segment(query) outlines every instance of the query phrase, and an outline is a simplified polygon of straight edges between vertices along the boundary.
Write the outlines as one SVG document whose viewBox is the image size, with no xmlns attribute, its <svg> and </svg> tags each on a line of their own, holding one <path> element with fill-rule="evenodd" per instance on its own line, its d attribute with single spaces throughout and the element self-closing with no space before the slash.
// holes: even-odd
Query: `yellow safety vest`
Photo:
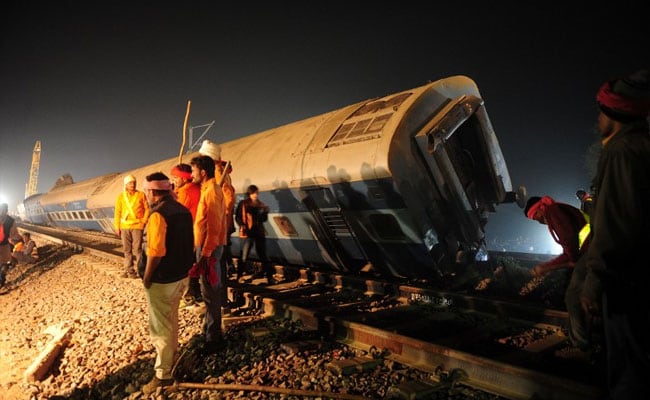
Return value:
<svg viewBox="0 0 650 400">
<path fill-rule="evenodd" d="M 586 221 L 585 225 L 583 226 L 579 232 L 579 248 L 580 250 L 587 239 L 590 233 L 590 218 L 588 214 L 581 210 L 581 212 L 583 215 Z"/>
</svg>

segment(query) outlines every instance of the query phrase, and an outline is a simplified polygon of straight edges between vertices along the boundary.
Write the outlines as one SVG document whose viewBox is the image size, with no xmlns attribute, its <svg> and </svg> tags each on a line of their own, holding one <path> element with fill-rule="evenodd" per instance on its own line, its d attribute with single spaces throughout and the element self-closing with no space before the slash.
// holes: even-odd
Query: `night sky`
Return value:
<svg viewBox="0 0 650 400">
<path fill-rule="evenodd" d="M 577 206 L 575 190 L 588 187 L 593 172 L 588 161 L 597 138 L 593 132 L 597 114 L 594 95 L 602 82 L 650 65 L 650 24 L 640 2 L 596 2 L 588 8 L 554 2 L 452 2 L 437 5 L 412 5 L 408 0 L 379 6 L 376 2 L 303 2 L 299 4 L 267 2 L 226 5 L 216 1 L 149 2 L 145 1 L 4 1 L 0 18 L 0 194 L 12 212 L 24 197 L 35 141 L 42 141 L 38 192 L 48 191 L 61 174 L 70 173 L 76 181 L 111 172 L 119 172 L 179 155 L 187 100 L 191 100 L 190 127 L 215 122 L 207 137 L 222 142 L 320 114 L 366 99 L 383 96 L 451 75 L 468 75 L 478 84 L 508 164 L 514 186 L 525 185 L 531 195 L 547 195 Z M 502 204 L 487 224 L 491 244 L 532 242 L 535 252 L 546 252 L 547 228 L 526 219 L 516 206 Z"/>
</svg>

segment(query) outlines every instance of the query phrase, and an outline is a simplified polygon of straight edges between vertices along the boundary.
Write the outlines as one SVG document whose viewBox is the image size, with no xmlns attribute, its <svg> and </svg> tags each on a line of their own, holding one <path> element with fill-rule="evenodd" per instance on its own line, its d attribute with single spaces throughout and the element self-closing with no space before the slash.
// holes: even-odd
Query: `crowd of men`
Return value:
<svg viewBox="0 0 650 400">
<path fill-rule="evenodd" d="M 220 146 L 206 139 L 199 150 L 199 155 L 191 159 L 189 164 L 179 163 L 169 171 L 170 179 L 164 172 L 155 172 L 147 176 L 143 191 L 138 191 L 136 179 L 132 174 L 124 178 L 124 189 L 116 199 L 114 222 L 115 233 L 122 238 L 124 254 L 124 277 L 141 277 L 145 288 L 149 311 L 149 330 L 156 354 L 153 379 L 142 388 L 145 394 L 153 393 L 158 387 L 173 383 L 172 370 L 178 348 L 178 311 L 180 302 L 203 302 L 205 306 L 201 345 L 205 352 L 214 352 L 222 346 L 223 339 L 222 322 L 222 309 L 226 304 L 226 277 L 232 258 L 230 250 L 230 236 L 234 232 L 235 192 L 230 176 L 232 167 L 221 159 Z M 248 254 L 253 244 L 267 273 L 268 283 L 273 283 L 273 273 L 265 252 L 263 223 L 269 210 L 257 197 L 257 188 L 251 184 L 246 199 L 241 202 L 237 219 L 248 234 L 243 240 L 246 249 L 237 271 L 239 276 L 247 265 Z"/>
</svg>

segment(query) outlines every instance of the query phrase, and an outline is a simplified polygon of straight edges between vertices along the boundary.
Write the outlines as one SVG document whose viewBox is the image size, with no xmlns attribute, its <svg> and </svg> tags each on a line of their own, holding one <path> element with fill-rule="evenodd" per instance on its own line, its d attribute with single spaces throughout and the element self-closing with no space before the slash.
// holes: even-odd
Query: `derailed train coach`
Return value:
<svg viewBox="0 0 650 400">
<path fill-rule="evenodd" d="M 266 223 L 268 255 L 276 262 L 311 265 L 347 273 L 369 270 L 379 274 L 407 279 L 429 279 L 438 276 L 441 265 L 455 258 L 458 252 L 480 256 L 485 253 L 485 228 L 489 213 L 495 211 L 498 204 L 513 198 L 509 172 L 477 86 L 469 77 L 453 76 L 402 92 L 361 102 L 324 114 L 220 144 L 222 157 L 233 165 L 231 177 L 240 201 L 250 183 L 259 186 L 261 198 L 271 209 Z M 123 178 L 128 174 L 136 175 L 140 189 L 146 175 L 158 171 L 168 173 L 180 160 L 176 157 L 120 173 L 109 174 L 75 183 L 64 180 L 49 192 L 32 196 L 24 201 L 25 218 L 32 223 L 113 232 L 112 222 L 115 200 L 123 188 Z M 235 232 L 232 239 L 234 255 L 239 254 L 240 248 Z M 183 155 L 186 164 L 198 153 Z"/>
</svg>

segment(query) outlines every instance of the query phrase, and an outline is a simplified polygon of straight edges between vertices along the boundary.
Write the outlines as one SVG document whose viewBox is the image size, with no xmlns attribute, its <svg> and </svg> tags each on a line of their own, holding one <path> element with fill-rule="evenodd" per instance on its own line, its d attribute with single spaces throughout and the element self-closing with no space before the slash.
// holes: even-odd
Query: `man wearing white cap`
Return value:
<svg viewBox="0 0 650 400">
<path fill-rule="evenodd" d="M 118 196 L 116 200 L 114 218 L 114 226 L 116 234 L 121 237 L 123 245 L 125 271 L 122 277 L 137 278 L 138 276 L 134 268 L 134 264 L 138 266 L 142 253 L 142 243 L 144 227 L 149 215 L 149 206 L 145 195 L 143 192 L 136 190 L 136 178 L 130 174 L 124 177 L 124 189 Z"/>
<path fill-rule="evenodd" d="M 231 180 L 230 174 L 232 170 L 232 166 L 221 159 L 221 148 L 218 144 L 208 140 L 204 140 L 199 151 L 200 155 L 208 156 L 214 160 L 215 166 L 215 181 L 220 184 L 222 191 L 225 204 L 225 221 L 227 230 L 226 243 L 223 249 L 223 253 L 220 260 L 218 273 L 222 282 L 226 282 L 228 265 L 232 262 L 232 254 L 230 249 L 231 243 L 231 234 L 235 232 L 234 223 L 235 193 L 234 187 Z M 225 307 L 227 303 L 227 298 L 225 284 L 222 288 L 221 299 L 222 303 Z"/>
</svg>

